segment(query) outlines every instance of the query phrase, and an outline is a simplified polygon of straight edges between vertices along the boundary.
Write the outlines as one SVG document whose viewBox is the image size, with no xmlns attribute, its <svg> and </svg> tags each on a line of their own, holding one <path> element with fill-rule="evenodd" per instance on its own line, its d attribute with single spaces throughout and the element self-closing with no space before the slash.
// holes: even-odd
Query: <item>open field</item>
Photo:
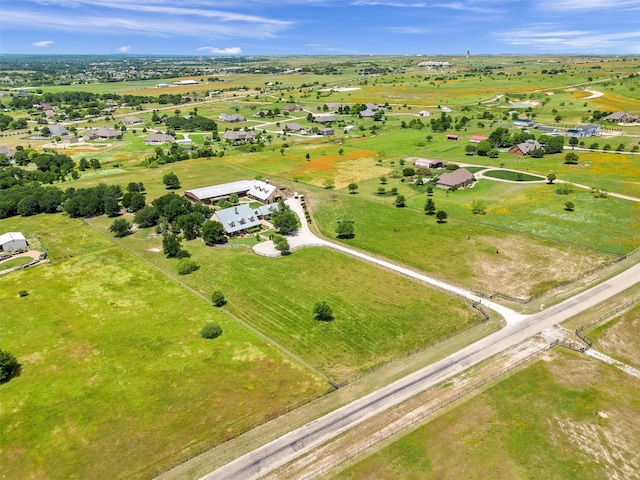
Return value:
<svg viewBox="0 0 640 480">
<path fill-rule="evenodd" d="M 635 307 L 621 315 L 616 319 L 601 326 L 585 331 L 588 338 L 594 342 L 593 348 L 606 354 L 624 363 L 640 368 L 640 354 L 637 347 L 640 343 L 640 305 Z"/>
<path fill-rule="evenodd" d="M 347 216 L 355 221 L 356 237 L 344 242 L 403 263 L 465 287 L 482 291 L 498 292 L 520 298 L 538 294 L 561 284 L 572 280 L 613 259 L 612 255 L 558 243 L 540 238 L 533 238 L 514 231 L 494 228 L 477 223 L 450 218 L 443 224 L 438 224 L 433 217 L 427 216 L 421 211 L 408 208 L 396 208 L 391 205 L 357 198 L 353 195 L 325 193 L 313 208 L 314 215 L 322 232 L 328 236 L 336 236 L 333 232 L 336 222 Z M 524 272 L 521 265 L 528 265 Z M 435 196 L 436 205 L 440 200 Z"/>
<path fill-rule="evenodd" d="M 54 262 L 0 277 L 0 296 L 5 314 L 0 326 L 3 345 L 23 362 L 23 375 L 2 386 L 2 411 L 0 415 L 0 448 L 3 453 L 3 475 L 7 478 L 129 478 L 149 474 L 151 465 L 161 468 L 177 456 L 245 431 L 255 422 L 298 401 L 307 400 L 325 392 L 328 385 L 288 359 L 276 349 L 201 299 L 83 224 L 58 214 L 0 221 L 1 230 L 17 230 L 37 234 Z M 213 342 L 199 337 L 199 330 L 210 321 L 220 322 L 224 334 Z M 18 291 L 26 290 L 30 295 L 19 298 Z"/>
<path fill-rule="evenodd" d="M 298 356 L 307 363 L 335 381 L 340 382 L 359 372 L 364 371 L 477 321 L 480 315 L 463 301 L 328 249 L 312 248 L 297 251 L 290 256 L 275 258 L 259 257 L 250 250 L 242 248 L 211 248 L 197 240 L 183 243 L 201 267 L 198 271 L 179 279 L 207 298 L 216 289 L 223 291 L 228 301 L 226 310 Z M 171 276 L 175 274 L 175 260 L 167 259 L 156 250 L 161 248 L 161 238 L 147 229 L 120 241 Z M 312 319 L 313 305 L 319 301 L 326 301 L 332 307 L 335 319 L 329 322 L 319 322 Z M 92 224 L 106 231 L 111 221 L 96 219 Z"/>
<path fill-rule="evenodd" d="M 640 456 L 636 446 L 640 431 L 636 390 L 640 387 L 640 381 L 611 366 L 572 352 L 555 349 L 546 357 L 468 401 L 457 406 L 432 421 L 343 470 L 324 477 L 347 479 L 371 478 L 402 479 L 460 479 L 517 479 L 540 478 L 554 479 L 597 478 L 623 479 L 634 478 L 640 466 Z"/>
<path fill-rule="evenodd" d="M 597 57 L 474 57 L 450 68 L 426 69 L 411 57 L 304 57 L 239 59 L 226 71 L 223 60 L 211 59 L 210 73 L 159 79 L 42 87 L 45 93 L 80 91 L 154 96 L 177 93 L 176 104 L 155 102 L 133 107 L 114 102 L 115 112 L 94 119 L 78 114 L 77 131 L 99 127 L 119 128 L 125 115 L 138 115 L 146 123 L 127 128 L 122 140 L 86 142 L 62 149 L 51 140 L 30 140 L 26 130 L 1 132 L 3 145 L 55 149 L 77 160 L 99 158 L 102 169 L 81 171 L 79 179 L 54 184 L 62 189 L 143 182 L 148 202 L 168 192 L 162 183 L 164 173 L 177 173 L 183 190 L 243 179 L 263 178 L 287 191 L 304 193 L 317 232 L 334 239 L 336 220 L 355 219 L 355 238 L 342 242 L 474 291 L 528 299 L 569 283 L 627 253 L 631 262 L 640 246 L 640 204 L 612 197 L 596 198 L 585 189 L 559 196 L 556 185 L 480 180 L 472 188 L 449 192 L 436 188 L 432 199 L 449 217 L 442 225 L 423 213 L 427 188 L 401 181 L 404 158 L 426 157 L 492 167 L 497 178 L 517 180 L 517 175 L 497 168 L 522 170 L 527 180 L 553 172 L 558 179 L 640 198 L 640 155 L 577 150 L 579 164 L 564 165 L 565 152 L 538 159 L 509 155 L 504 147 L 496 159 L 465 154 L 470 138 L 503 126 L 513 132 L 511 112 L 562 129 L 592 122 L 595 110 L 640 112 L 640 80 L 637 59 Z M 325 248 L 307 248 L 279 258 L 262 258 L 248 250 L 257 238 L 232 238 L 227 248 L 206 247 L 200 239 L 182 243 L 201 268 L 188 276 L 176 274 L 176 261 L 161 254 L 162 238 L 149 228 L 117 240 L 108 231 L 114 218 L 98 217 L 79 221 L 56 214 L 0 220 L 0 232 L 20 230 L 47 252 L 53 263 L 0 276 L 1 348 L 12 351 L 24 365 L 22 375 L 1 387 L 0 442 L 5 478 L 131 478 L 148 476 L 208 445 L 230 439 L 286 407 L 324 395 L 331 381 L 341 382 L 396 359 L 377 372 L 294 413 L 301 425 L 444 354 L 435 348 L 398 361 L 405 353 L 476 322 L 480 316 L 466 302 Z M 637 447 L 638 381 L 611 367 L 567 352 L 554 351 L 546 358 L 340 474 L 342 478 L 630 478 L 640 467 Z M 216 120 L 219 131 L 249 128 L 264 133 L 261 143 L 241 145 L 212 141 L 210 156 L 147 168 L 142 163 L 157 150 L 142 143 L 145 136 L 168 127 L 150 120 L 154 109 L 169 116 L 198 114 Z M 599 350 L 640 367 L 637 308 L 590 334 Z M 339 113 L 333 136 L 279 134 L 280 124 L 294 122 L 311 129 L 307 114 L 328 111 L 327 103 L 384 105 L 385 119 L 380 122 Z M 585 148 L 621 147 L 627 153 L 640 144 L 640 124 L 625 126 L 601 121 L 603 137 L 581 139 Z M 498 329 L 498 318 L 447 342 L 451 350 Z M 9 115 L 29 119 L 28 130 L 42 127 L 43 110 L 24 104 Z M 332 306 L 335 318 L 330 323 L 312 320 L 312 306 L 323 299 Z M 225 333 L 213 342 L 200 339 L 199 330 L 209 321 L 219 322 Z M 299 104 L 306 109 L 270 118 L 255 118 L 256 111 Z M 452 125 L 445 131 L 432 130 L 429 120 L 440 118 L 442 106 L 451 107 Z M 225 460 L 247 447 L 244 438 L 223 445 Z M 198 79 L 201 84 L 157 89 L 154 85 L 186 78 Z M 211 132 L 177 132 L 203 148 Z M 208 299 L 219 288 L 229 302 L 221 309 L 213 308 Z M 247 121 L 229 124 L 218 120 L 219 113 L 240 113 Z M 474 215 L 470 208 L 476 199 L 486 203 L 486 215 Z M 395 208 L 391 187 L 406 198 L 406 208 Z M 547 297 L 518 308 L 534 311 Z M 315 70 L 280 74 L 298 65 Z M 273 433 L 252 436 L 256 445 Z M 108 100 L 102 98 L 94 105 L 100 113 Z M 357 183 L 358 193 L 350 196 L 347 185 Z M 575 203 L 575 211 L 565 211 L 566 200 Z M 288 419 L 282 419 L 279 432 L 286 433 Z M 446 139 L 450 132 L 460 136 L 459 142 Z M 563 68 L 558 75 L 542 71 Z M 321 188 L 330 179 L 335 188 Z M 331 87 L 354 87 L 332 92 Z"/>
</svg>

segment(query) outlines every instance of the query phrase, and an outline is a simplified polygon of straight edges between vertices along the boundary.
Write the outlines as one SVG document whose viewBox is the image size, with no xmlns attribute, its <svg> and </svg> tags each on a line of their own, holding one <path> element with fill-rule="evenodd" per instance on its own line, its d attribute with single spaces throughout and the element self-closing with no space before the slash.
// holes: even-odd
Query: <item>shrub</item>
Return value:
<svg viewBox="0 0 640 480">
<path fill-rule="evenodd" d="M 214 339 L 218 337 L 222 334 L 222 330 L 218 323 L 213 322 L 206 325 L 202 329 L 200 333 L 203 338 L 210 339 Z"/>
<path fill-rule="evenodd" d="M 29 293 L 25 290 L 20 290 L 19 292 L 19 296 L 21 297 L 25 297 L 29 295 Z"/>
<path fill-rule="evenodd" d="M 178 274 L 182 275 L 186 275 L 191 273 L 199 269 L 200 267 L 195 261 L 188 258 L 181 258 L 177 263 L 177 270 Z"/>
<path fill-rule="evenodd" d="M 213 305 L 217 307 L 221 307 L 225 305 L 227 303 L 223 293 L 221 291 L 217 290 L 212 293 L 212 301 Z"/>
<path fill-rule="evenodd" d="M 333 315 L 331 307 L 324 301 L 316 303 L 313 309 L 313 318 L 317 320 L 324 321 L 328 321 L 333 319 Z"/>
<path fill-rule="evenodd" d="M 14 355 L 7 351 L 0 349 L 0 384 L 7 382 L 13 378 L 19 376 L 21 372 L 22 367 Z"/>
</svg>

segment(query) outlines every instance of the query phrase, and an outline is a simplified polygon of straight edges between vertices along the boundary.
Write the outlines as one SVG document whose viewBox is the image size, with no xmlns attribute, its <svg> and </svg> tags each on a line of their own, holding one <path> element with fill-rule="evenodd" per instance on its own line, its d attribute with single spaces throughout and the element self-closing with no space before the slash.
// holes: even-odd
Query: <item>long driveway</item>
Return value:
<svg viewBox="0 0 640 480">
<path fill-rule="evenodd" d="M 202 480 L 245 479 L 255 479 L 281 466 L 345 431 L 426 389 L 456 375 L 462 371 L 511 347 L 551 326 L 558 324 L 640 282 L 640 263 L 618 275 L 588 290 L 550 308 L 535 314 L 526 316 L 496 304 L 483 300 L 484 304 L 504 315 L 507 320 L 507 327 L 482 339 L 437 362 L 311 422 L 237 459 L 202 478 Z M 320 244 L 383 266 L 434 285 L 462 296 L 480 301 L 476 296 L 459 288 L 447 285 L 412 271 L 348 248 L 315 237 L 303 223 L 299 239 Z M 302 208 L 298 202 L 289 201 L 290 207 L 300 215 Z"/>
<path fill-rule="evenodd" d="M 640 281 L 640 263 L 603 283 L 546 310 L 529 316 L 523 316 L 516 322 L 437 362 L 305 425 L 245 455 L 203 477 L 202 480 L 242 479 L 247 480 L 258 478 L 371 417 L 380 413 L 422 391 L 445 380 L 478 363 L 493 356 L 542 331 L 594 306 Z"/>
<path fill-rule="evenodd" d="M 451 285 L 415 271 L 395 264 L 337 243 L 331 242 L 316 236 L 311 232 L 305 220 L 305 215 L 299 199 L 288 198 L 285 203 L 300 217 L 302 226 L 294 234 L 287 237 L 291 251 L 308 246 L 324 246 L 355 257 L 441 289 L 472 301 L 477 302 L 497 312 L 504 317 L 505 321 L 509 324 L 519 321 L 524 316 L 514 311 L 494 302 L 487 300 L 459 287 Z M 271 241 L 259 242 L 253 249 L 256 253 L 268 256 L 278 256 L 279 253 Z"/>
</svg>

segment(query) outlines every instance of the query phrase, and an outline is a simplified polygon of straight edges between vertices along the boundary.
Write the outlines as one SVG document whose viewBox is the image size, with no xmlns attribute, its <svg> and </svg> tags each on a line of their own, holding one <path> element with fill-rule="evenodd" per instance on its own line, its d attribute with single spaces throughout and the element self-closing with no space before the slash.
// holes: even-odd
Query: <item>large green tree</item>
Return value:
<svg viewBox="0 0 640 480">
<path fill-rule="evenodd" d="M 131 223 L 122 218 L 115 219 L 109 230 L 117 237 L 123 237 L 128 235 L 133 232 L 131 232 Z"/>
<path fill-rule="evenodd" d="M 176 189 L 180 188 L 180 182 L 177 175 L 176 174 L 172 172 L 168 172 L 163 175 L 163 183 L 166 187 L 168 189 Z"/>
<path fill-rule="evenodd" d="M 336 230 L 337 238 L 352 238 L 355 236 L 354 221 L 347 218 L 337 222 Z"/>
<path fill-rule="evenodd" d="M 424 208 L 425 214 L 428 215 L 434 215 L 436 211 L 436 207 L 435 203 L 432 198 L 427 198 Z"/>
<path fill-rule="evenodd" d="M 181 237 L 174 233 L 168 233 L 163 236 L 163 251 L 165 255 L 169 258 L 174 258 L 178 256 L 181 249 Z"/>
<path fill-rule="evenodd" d="M 202 237 L 206 245 L 222 244 L 226 242 L 227 238 L 225 234 L 224 226 L 219 222 L 211 220 L 204 223 L 202 227 Z"/>
<path fill-rule="evenodd" d="M 274 226 L 278 229 L 279 233 L 286 235 L 290 234 L 298 228 L 298 216 L 292 211 L 287 207 L 283 207 L 284 204 L 281 202 L 280 206 L 280 210 L 274 215 L 272 222 Z"/>
</svg>

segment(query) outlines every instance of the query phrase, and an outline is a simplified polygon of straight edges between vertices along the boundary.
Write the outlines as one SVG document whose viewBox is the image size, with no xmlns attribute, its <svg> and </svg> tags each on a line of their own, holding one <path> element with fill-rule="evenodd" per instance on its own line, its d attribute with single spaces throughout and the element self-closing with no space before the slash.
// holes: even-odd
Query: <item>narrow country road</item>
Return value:
<svg viewBox="0 0 640 480">
<path fill-rule="evenodd" d="M 540 332 L 600 303 L 640 281 L 640 263 L 605 282 L 548 309 L 530 316 L 523 316 L 516 322 L 510 324 L 501 330 L 435 363 L 326 415 L 275 440 L 239 458 L 202 478 L 206 480 L 241 479 L 245 480 L 256 479 L 373 416 L 436 384 L 441 382 L 480 362 L 493 356 Z"/>
</svg>

